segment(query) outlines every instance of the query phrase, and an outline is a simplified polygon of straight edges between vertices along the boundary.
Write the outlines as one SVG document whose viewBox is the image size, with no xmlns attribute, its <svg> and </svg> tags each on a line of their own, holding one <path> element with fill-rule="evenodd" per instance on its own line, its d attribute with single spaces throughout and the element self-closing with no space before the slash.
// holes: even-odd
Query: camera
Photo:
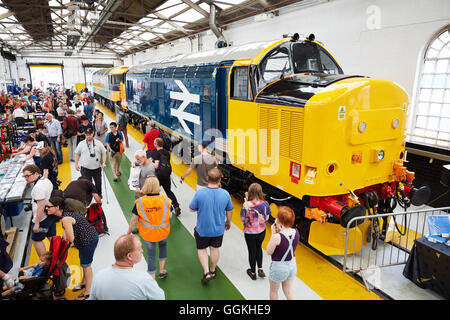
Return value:
<svg viewBox="0 0 450 320">
<path fill-rule="evenodd" d="M 95 154 L 90 154 L 90 157 L 95 158 Z"/>
</svg>

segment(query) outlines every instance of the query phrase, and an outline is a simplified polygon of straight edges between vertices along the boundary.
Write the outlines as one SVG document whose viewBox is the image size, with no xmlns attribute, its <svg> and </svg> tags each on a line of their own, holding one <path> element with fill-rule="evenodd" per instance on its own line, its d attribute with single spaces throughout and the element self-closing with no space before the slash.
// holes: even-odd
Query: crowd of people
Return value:
<svg viewBox="0 0 450 320">
<path fill-rule="evenodd" d="M 79 96 L 71 91 L 45 94 L 35 91 L 22 93 L 15 99 L 2 94 L 0 101 L 2 110 L 9 112 L 18 125 L 24 125 L 19 113 L 13 111 L 21 107 L 25 112 L 45 111 L 45 117 L 36 119 L 34 128 L 29 130 L 20 153 L 27 154 L 26 160 L 33 158 L 35 164 L 24 166 L 22 175 L 33 188 L 31 192 L 33 213 L 31 239 L 39 257 L 48 255 L 43 240 L 56 235 L 56 222 L 61 220 L 64 238 L 78 248 L 83 277 L 82 281 L 72 289 L 84 291 L 76 299 L 165 299 L 165 294 L 155 281 L 157 271 L 159 266 L 158 278 L 162 279 L 168 276 L 166 267 L 168 242 L 172 212 L 178 217 L 181 213 L 179 202 L 171 187 L 171 176 L 170 151 L 166 149 L 159 130 L 154 122 L 150 122 L 150 129 L 144 136 L 142 148 L 135 152 L 131 167 L 139 169 L 138 185 L 134 191 L 135 203 L 127 233 L 116 240 L 114 247 L 115 264 L 93 275 L 91 266 L 99 239 L 97 231 L 84 217 L 91 202 L 102 204 L 102 174 L 107 164 L 108 155 L 114 182 L 119 180 L 122 155 L 128 144 L 125 113 L 120 113 L 117 122 L 106 123 L 102 112 L 94 107 L 94 99 L 87 89 Z M 180 184 L 195 169 L 197 173 L 196 193 L 189 204 L 190 212 L 197 213 L 197 219 L 194 234 L 198 258 L 203 270 L 201 282 L 204 286 L 218 275 L 216 270 L 225 231 L 230 229 L 233 206 L 230 195 L 221 185 L 222 174 L 218 167 L 216 158 L 207 151 L 209 141 L 203 141 L 198 147 L 199 155 L 194 158 L 189 168 L 180 178 Z M 289 207 L 278 207 L 278 217 L 272 225 L 272 235 L 266 249 L 272 260 L 269 271 L 270 299 L 277 299 L 280 285 L 288 299 L 295 299 L 291 287 L 297 271 L 294 252 L 299 240 L 298 230 L 293 228 L 295 214 Z M 245 272 L 253 280 L 266 277 L 262 267 L 263 252 L 262 244 L 266 234 L 266 222 L 271 214 L 270 205 L 265 201 L 262 186 L 254 182 L 249 188 L 240 212 L 248 254 L 249 269 Z M 63 161 L 62 144 L 68 144 L 69 159 L 80 173 L 80 178 L 69 183 L 64 190 L 59 190 L 58 167 Z M 147 274 L 132 269 L 142 258 L 142 246 L 136 233 L 142 238 L 148 253 Z M 11 294 L 11 281 L 4 287 Z M 8 280 L 8 275 L 0 273 L 0 279 Z"/>
</svg>

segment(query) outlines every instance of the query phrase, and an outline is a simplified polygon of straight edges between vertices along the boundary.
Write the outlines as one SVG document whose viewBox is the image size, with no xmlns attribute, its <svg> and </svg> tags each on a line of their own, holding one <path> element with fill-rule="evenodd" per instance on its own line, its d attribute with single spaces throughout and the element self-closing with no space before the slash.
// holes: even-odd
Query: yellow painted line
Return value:
<svg viewBox="0 0 450 320">
<path fill-rule="evenodd" d="M 379 296 L 372 292 L 368 292 L 364 286 L 359 282 L 343 272 L 325 259 L 301 243 L 297 247 L 295 254 L 298 268 L 297 277 L 307 285 L 322 298 L 326 300 L 382 300 Z M 233 208 L 232 222 L 243 231 L 243 225 L 240 219 L 240 211 L 242 206 L 242 202 L 232 196 Z M 127 131 L 137 142 L 142 142 L 144 135 L 141 131 L 137 130 L 128 124 Z M 173 172 L 179 177 L 184 174 L 189 167 L 189 165 L 183 163 L 175 165 L 172 163 Z M 196 186 L 196 172 L 195 170 L 183 181 L 195 190 Z M 270 223 L 267 223 L 266 230 L 266 236 L 262 246 L 265 251 L 271 235 Z M 101 110 L 108 114 L 111 118 L 115 119 L 115 114 L 105 107 L 99 104 L 97 104 Z"/>
</svg>

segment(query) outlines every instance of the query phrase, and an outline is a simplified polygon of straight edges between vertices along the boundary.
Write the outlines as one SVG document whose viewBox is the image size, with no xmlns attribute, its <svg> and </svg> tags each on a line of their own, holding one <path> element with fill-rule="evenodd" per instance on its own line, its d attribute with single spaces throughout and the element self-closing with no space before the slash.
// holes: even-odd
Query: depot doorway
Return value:
<svg viewBox="0 0 450 320">
<path fill-rule="evenodd" d="M 48 91 L 49 89 L 53 89 L 62 90 L 64 86 L 63 65 L 59 64 L 28 64 L 30 74 L 32 89 L 40 89 L 44 91 Z"/>
</svg>

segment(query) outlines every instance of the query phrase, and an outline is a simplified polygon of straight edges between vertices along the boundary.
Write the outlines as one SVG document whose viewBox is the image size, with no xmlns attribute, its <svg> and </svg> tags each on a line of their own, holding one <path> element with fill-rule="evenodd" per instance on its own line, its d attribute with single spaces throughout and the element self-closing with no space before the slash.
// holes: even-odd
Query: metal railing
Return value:
<svg viewBox="0 0 450 320">
<path fill-rule="evenodd" d="M 386 267 L 406 264 L 413 245 L 416 239 L 426 235 L 428 231 L 427 217 L 433 215 L 446 215 L 450 214 L 450 207 L 421 210 L 371 215 L 356 217 L 349 221 L 346 230 L 345 248 L 343 260 L 343 272 L 348 273 L 359 273 L 368 291 L 373 286 L 367 280 L 367 276 L 373 274 L 373 270 L 380 272 L 381 268 Z"/>
</svg>

